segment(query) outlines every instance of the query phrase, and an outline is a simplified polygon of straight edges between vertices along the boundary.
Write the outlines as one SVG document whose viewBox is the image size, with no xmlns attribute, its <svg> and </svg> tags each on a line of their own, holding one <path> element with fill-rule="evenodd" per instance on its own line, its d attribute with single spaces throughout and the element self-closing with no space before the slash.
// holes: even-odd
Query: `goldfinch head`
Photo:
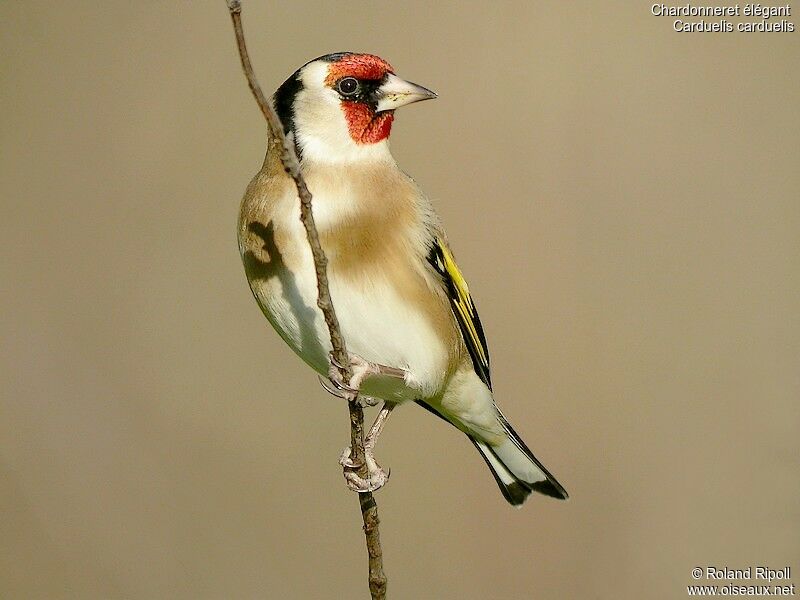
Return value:
<svg viewBox="0 0 800 600">
<path fill-rule="evenodd" d="M 395 109 L 418 101 L 435 98 L 436 94 L 425 88 L 397 77 L 389 63 L 374 55 L 344 52 L 326 55 L 311 61 L 299 69 L 280 86 L 273 97 L 273 103 L 286 133 L 291 133 L 302 158 L 333 162 L 344 162 L 388 155 L 387 140 L 391 130 Z"/>
</svg>

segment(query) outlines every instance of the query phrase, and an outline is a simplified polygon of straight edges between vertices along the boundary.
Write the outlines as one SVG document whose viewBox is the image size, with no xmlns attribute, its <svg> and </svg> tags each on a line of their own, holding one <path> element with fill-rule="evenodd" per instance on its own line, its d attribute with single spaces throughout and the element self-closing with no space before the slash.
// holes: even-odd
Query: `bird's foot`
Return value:
<svg viewBox="0 0 800 600">
<path fill-rule="evenodd" d="M 376 375 L 381 373 L 381 367 L 374 363 L 368 361 L 355 354 L 348 353 L 349 366 L 352 372 L 352 376 L 348 382 L 345 382 L 340 370 L 345 367 L 338 363 L 335 358 L 331 354 L 328 378 L 332 386 L 336 389 L 338 393 L 333 392 L 327 385 L 323 384 L 323 387 L 331 393 L 349 401 L 354 401 L 358 395 L 362 383 L 365 378 L 370 375 Z M 365 401 L 367 405 L 373 406 L 377 403 L 372 399 Z"/>
<path fill-rule="evenodd" d="M 339 462 L 342 466 L 346 485 L 351 491 L 358 492 L 372 492 L 377 490 L 384 486 L 388 481 L 390 474 L 390 469 L 383 470 L 375 459 L 371 448 L 365 447 L 364 463 L 358 463 L 351 458 L 352 450 L 349 446 L 342 452 Z M 363 477 L 357 472 L 366 464 L 367 476 Z"/>
<path fill-rule="evenodd" d="M 319 375 L 318 378 L 321 385 L 325 391 L 338 398 L 350 400 L 353 396 L 352 391 L 345 391 L 336 386 L 339 384 L 334 384 L 332 380 Z M 360 394 L 356 398 L 356 404 L 363 409 L 368 406 L 375 406 L 379 403 L 378 399 Z"/>
</svg>

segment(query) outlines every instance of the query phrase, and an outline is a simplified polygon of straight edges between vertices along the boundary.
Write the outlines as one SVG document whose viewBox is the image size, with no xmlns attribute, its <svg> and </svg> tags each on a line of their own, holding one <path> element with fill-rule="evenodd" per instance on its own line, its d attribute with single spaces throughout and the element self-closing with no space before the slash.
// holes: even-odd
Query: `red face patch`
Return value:
<svg viewBox="0 0 800 600">
<path fill-rule="evenodd" d="M 386 111 L 376 114 L 369 105 L 357 102 L 343 101 L 342 106 L 351 138 L 357 143 L 367 144 L 380 142 L 389 136 L 393 120 L 393 111 Z"/>
<path fill-rule="evenodd" d="M 325 82 L 326 85 L 332 85 L 341 78 L 349 76 L 359 79 L 374 80 L 379 80 L 384 77 L 387 73 L 395 73 L 390 64 L 379 57 L 368 54 L 352 54 L 345 56 L 339 60 L 331 64 Z"/>
<path fill-rule="evenodd" d="M 341 104 L 351 137 L 356 143 L 365 144 L 377 143 L 389 137 L 393 120 L 393 111 L 385 111 L 377 114 L 369 104 L 362 102 L 350 100 L 342 100 Z M 366 54 L 353 54 L 345 56 L 336 62 L 330 64 L 325 84 L 329 86 L 335 86 L 336 82 L 345 77 L 353 77 L 360 80 L 375 81 L 381 80 L 384 76 L 394 71 L 390 64 L 377 56 Z"/>
</svg>

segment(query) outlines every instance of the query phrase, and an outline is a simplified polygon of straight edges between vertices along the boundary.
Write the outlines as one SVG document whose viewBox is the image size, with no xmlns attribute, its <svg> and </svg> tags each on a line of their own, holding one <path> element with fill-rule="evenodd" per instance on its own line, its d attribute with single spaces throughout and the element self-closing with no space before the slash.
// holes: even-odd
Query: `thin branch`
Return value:
<svg viewBox="0 0 800 600">
<path fill-rule="evenodd" d="M 277 115 L 264 95 L 256 78 L 247 50 L 241 20 L 241 0 L 226 0 L 233 24 L 242 65 L 251 91 L 268 124 L 271 135 L 276 141 L 281 153 L 280 157 L 285 170 L 294 179 L 300 201 L 300 217 L 305 229 L 314 260 L 318 292 L 317 304 L 322 312 L 329 331 L 335 361 L 339 364 L 343 379 L 348 382 L 352 376 L 347 352 L 330 294 L 327 273 L 327 259 L 321 246 L 312 211 L 312 196 L 301 173 L 300 166 L 293 144 L 288 141 Z M 384 600 L 386 595 L 387 579 L 384 572 L 377 505 L 371 492 L 358 492 L 369 559 L 369 588 L 373 600 Z M 356 398 L 348 402 L 350 421 L 352 458 L 356 464 L 362 465 L 360 475 L 366 476 L 363 435 L 363 411 Z"/>
</svg>

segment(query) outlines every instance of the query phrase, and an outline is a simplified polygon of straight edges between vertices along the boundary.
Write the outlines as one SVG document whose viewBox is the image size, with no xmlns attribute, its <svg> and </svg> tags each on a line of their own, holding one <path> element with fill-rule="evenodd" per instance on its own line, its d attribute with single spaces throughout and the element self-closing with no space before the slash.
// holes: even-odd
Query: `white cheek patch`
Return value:
<svg viewBox="0 0 800 600">
<path fill-rule="evenodd" d="M 301 80 L 305 89 L 313 90 L 325 87 L 325 80 L 328 76 L 330 63 L 322 61 L 315 61 L 305 66 L 301 73 Z"/>
<path fill-rule="evenodd" d="M 331 100 L 323 93 L 308 91 L 303 91 L 295 101 L 295 118 L 297 141 L 303 152 L 304 158 L 329 155 L 329 157 L 348 152 L 354 143 L 351 138 L 338 99 Z"/>
<path fill-rule="evenodd" d="M 294 99 L 294 114 L 297 142 L 305 156 L 309 151 L 313 153 L 316 146 L 328 146 L 335 152 L 343 139 L 346 144 L 350 137 L 341 108 L 338 93 L 324 84 L 328 73 L 328 63 L 319 62 L 306 65 L 301 75 L 303 87 Z"/>
</svg>

